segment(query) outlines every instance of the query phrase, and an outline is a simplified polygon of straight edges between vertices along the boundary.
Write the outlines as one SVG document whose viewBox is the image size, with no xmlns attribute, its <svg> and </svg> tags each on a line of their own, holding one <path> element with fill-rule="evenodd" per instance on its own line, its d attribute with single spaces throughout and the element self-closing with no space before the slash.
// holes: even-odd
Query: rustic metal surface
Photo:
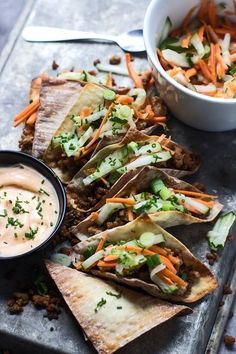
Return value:
<svg viewBox="0 0 236 354">
<path fill-rule="evenodd" d="M 12 117 L 28 102 L 26 94 L 31 78 L 42 72 L 51 72 L 51 65 L 53 58 L 60 64 L 59 69 L 74 67 L 91 68 L 93 60 L 99 57 L 103 62 L 107 62 L 109 56 L 113 54 L 122 54 L 121 50 L 115 45 L 76 43 L 40 44 L 26 43 L 19 37 L 17 41 L 11 40 L 12 51 L 5 65 L 0 65 L 3 69 L 0 78 L 0 149 L 9 148 L 16 149 L 21 130 L 11 128 Z M 67 309 L 63 312 L 58 321 L 50 322 L 44 318 L 41 311 L 37 312 L 32 306 L 27 306 L 22 314 L 18 316 L 10 316 L 6 309 L 6 300 L 14 289 L 18 289 L 21 284 L 32 275 L 32 264 L 37 263 L 37 259 L 30 258 L 13 264 L 0 264 L 0 348 L 7 347 L 11 349 L 13 353 L 32 353 L 32 347 L 35 353 L 60 353 L 67 354 L 95 352 L 91 345 L 85 341 L 81 330 Z M 228 242 L 219 260 L 212 268 L 219 281 L 220 287 L 215 293 L 193 307 L 194 313 L 188 316 L 178 318 L 147 333 L 124 348 L 120 353 L 171 354 L 175 353 L 198 354 L 204 353 L 216 316 L 222 292 L 222 287 L 230 273 L 235 256 L 236 238 L 232 241 Z M 36 0 L 27 24 L 54 26 L 101 32 L 118 33 L 134 28 L 141 27 L 148 0 L 143 0 L 134 4 L 133 0 L 79 0 L 63 0 L 59 1 Z M 176 121 L 171 119 L 171 134 L 176 141 L 184 144 L 195 150 L 202 155 L 203 163 L 201 170 L 194 179 L 203 183 L 208 186 L 208 192 L 219 194 L 227 209 L 236 209 L 236 142 L 235 131 L 221 134 L 201 132 L 191 129 Z M 193 226 L 172 228 L 172 233 L 180 238 L 202 261 L 206 261 L 205 255 L 208 250 L 207 242 L 204 237 L 209 225 L 195 225 Z M 139 58 L 135 60 L 137 66 L 147 66 L 146 60 Z M 51 326 L 54 330 L 50 331 Z"/>
</svg>

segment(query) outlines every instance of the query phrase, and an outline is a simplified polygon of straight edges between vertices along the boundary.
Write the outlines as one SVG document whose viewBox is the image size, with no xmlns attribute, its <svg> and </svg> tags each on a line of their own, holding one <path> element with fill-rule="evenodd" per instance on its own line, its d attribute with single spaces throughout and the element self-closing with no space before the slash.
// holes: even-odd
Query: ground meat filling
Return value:
<svg viewBox="0 0 236 354">
<path fill-rule="evenodd" d="M 33 143 L 35 126 L 33 125 L 25 125 L 24 129 L 23 130 L 22 135 L 19 142 L 19 147 L 21 151 L 30 154 L 32 154 L 32 147 Z"/>
</svg>

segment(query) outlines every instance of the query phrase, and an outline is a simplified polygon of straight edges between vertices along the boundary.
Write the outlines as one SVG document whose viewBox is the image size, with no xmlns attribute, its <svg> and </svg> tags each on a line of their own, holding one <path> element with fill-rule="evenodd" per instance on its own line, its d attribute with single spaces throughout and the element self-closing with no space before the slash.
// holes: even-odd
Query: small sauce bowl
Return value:
<svg viewBox="0 0 236 354">
<path fill-rule="evenodd" d="M 8 150 L 2 150 L 0 153 L 0 167 L 11 167 L 18 164 L 21 164 L 34 170 L 39 173 L 49 181 L 57 196 L 59 205 L 58 210 L 58 215 L 57 220 L 52 231 L 45 240 L 43 240 L 40 244 L 26 252 L 20 254 L 9 256 L 0 256 L 0 261 L 7 260 L 11 260 L 25 256 L 29 255 L 40 250 L 49 244 L 49 243 L 56 234 L 60 228 L 63 222 L 65 216 L 67 204 L 66 192 L 61 182 L 54 172 L 45 164 L 41 161 L 27 154 L 21 152 Z"/>
</svg>

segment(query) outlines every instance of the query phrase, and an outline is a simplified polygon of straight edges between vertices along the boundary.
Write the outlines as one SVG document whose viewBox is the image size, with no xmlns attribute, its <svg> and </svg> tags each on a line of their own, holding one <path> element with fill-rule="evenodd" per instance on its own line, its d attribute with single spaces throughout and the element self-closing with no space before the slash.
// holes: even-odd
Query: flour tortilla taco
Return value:
<svg viewBox="0 0 236 354">
<path fill-rule="evenodd" d="M 148 214 L 153 221 L 163 228 L 184 224 L 208 222 L 213 221 L 224 206 L 217 201 L 217 197 L 202 192 L 187 182 L 178 179 L 167 174 L 163 171 L 151 166 L 146 166 L 124 185 L 118 193 L 111 198 L 107 198 L 105 204 L 98 210 L 92 213 L 71 230 L 80 239 L 94 235 L 108 229 L 123 225 L 133 220 L 143 213 Z"/>
<path fill-rule="evenodd" d="M 168 303 L 141 292 L 138 292 L 107 280 L 106 281 L 92 276 L 88 274 L 47 261 L 46 264 L 48 271 L 58 288 L 67 304 L 88 338 L 92 342 L 98 353 L 103 354 L 111 354 L 136 338 L 153 328 L 171 319 L 176 316 L 190 313 L 191 309 L 183 305 L 177 305 Z"/>
<path fill-rule="evenodd" d="M 82 168 L 74 177 L 68 186 L 69 203 L 75 208 L 84 211 L 96 210 L 104 204 L 105 199 L 115 195 L 127 182 L 131 178 L 136 175 L 137 171 L 145 166 L 150 165 L 163 169 L 170 174 L 178 177 L 192 174 L 199 168 L 200 164 L 199 157 L 187 149 L 175 143 L 164 136 L 148 136 L 136 130 L 131 129 L 120 143 L 113 144 L 103 148 L 86 164 Z"/>
<path fill-rule="evenodd" d="M 77 269 L 85 271 L 97 276 L 142 289 L 154 296 L 173 301 L 185 303 L 191 303 L 200 299 L 214 290 L 217 286 L 217 282 L 210 270 L 199 260 L 177 239 L 152 221 L 146 214 L 138 217 L 136 220 L 125 225 L 105 231 L 78 243 L 74 248 L 74 254 L 75 260 L 74 264 Z"/>
</svg>

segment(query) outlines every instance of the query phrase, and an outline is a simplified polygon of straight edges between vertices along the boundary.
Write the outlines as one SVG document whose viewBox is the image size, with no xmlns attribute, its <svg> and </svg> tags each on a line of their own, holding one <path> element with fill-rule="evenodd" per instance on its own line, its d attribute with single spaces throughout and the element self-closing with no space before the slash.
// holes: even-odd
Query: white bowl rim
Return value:
<svg viewBox="0 0 236 354">
<path fill-rule="evenodd" d="M 210 102 L 214 103 L 231 104 L 236 104 L 236 98 L 219 98 L 207 96 L 200 93 L 198 93 L 182 85 L 175 80 L 169 75 L 167 73 L 162 66 L 160 62 L 156 53 L 157 52 L 153 53 L 153 49 L 150 43 L 148 36 L 148 32 L 147 28 L 149 27 L 151 13 L 154 11 L 154 8 L 157 2 L 158 1 L 160 2 L 160 0 L 151 0 L 149 4 L 145 14 L 143 31 L 144 41 L 147 53 L 153 63 L 157 69 L 167 81 L 181 91 L 191 96 Z"/>
</svg>

